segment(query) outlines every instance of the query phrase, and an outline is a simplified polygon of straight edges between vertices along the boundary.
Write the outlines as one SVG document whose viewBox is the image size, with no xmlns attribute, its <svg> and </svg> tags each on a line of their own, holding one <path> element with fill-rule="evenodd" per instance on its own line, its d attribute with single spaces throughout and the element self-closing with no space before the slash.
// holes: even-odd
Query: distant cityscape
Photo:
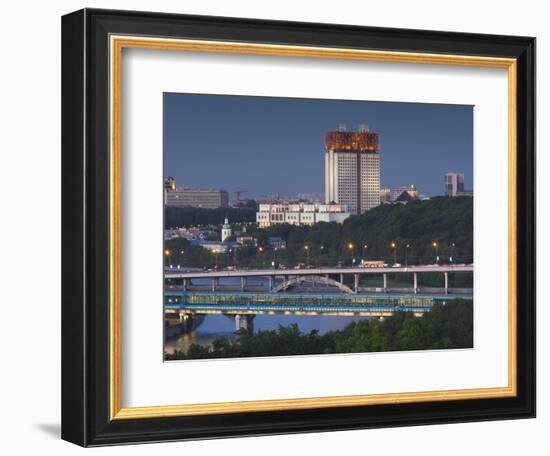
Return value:
<svg viewBox="0 0 550 456">
<path fill-rule="evenodd" d="M 473 107 L 464 105 L 178 93 L 164 95 L 163 139 L 164 161 L 164 241 L 163 246 L 164 298 L 164 361 L 179 360 L 462 348 L 473 347 L 473 283 L 474 263 L 472 178 L 473 170 Z M 372 126 L 362 122 L 371 118 Z"/>
<path fill-rule="evenodd" d="M 360 125 L 357 131 L 348 131 L 345 124 L 339 124 L 337 130 L 326 132 L 324 157 L 325 167 L 325 194 L 303 193 L 287 196 L 282 193 L 268 196 L 244 196 L 248 190 L 236 190 L 232 199 L 226 189 L 207 189 L 178 187 L 174 177 L 165 177 L 164 200 L 166 207 L 211 209 L 228 208 L 253 208 L 256 212 L 256 225 L 260 228 L 266 228 L 276 224 L 313 225 L 320 222 L 341 223 L 352 215 L 360 214 L 382 204 L 407 204 L 413 201 L 431 199 L 413 185 L 391 188 L 381 188 L 380 144 L 379 135 L 371 131 L 367 125 Z M 219 240 L 212 239 L 219 236 L 215 226 L 199 227 L 185 227 L 165 230 L 165 239 L 182 238 L 211 251 L 221 253 L 247 245 L 256 245 L 258 241 L 243 230 L 232 232 L 230 222 L 226 217 Z M 473 191 L 464 189 L 464 172 L 447 172 L 443 177 L 444 195 L 448 197 L 473 196 Z M 285 248 L 284 241 L 279 238 L 272 238 L 269 243 L 277 244 L 278 248 Z"/>
</svg>

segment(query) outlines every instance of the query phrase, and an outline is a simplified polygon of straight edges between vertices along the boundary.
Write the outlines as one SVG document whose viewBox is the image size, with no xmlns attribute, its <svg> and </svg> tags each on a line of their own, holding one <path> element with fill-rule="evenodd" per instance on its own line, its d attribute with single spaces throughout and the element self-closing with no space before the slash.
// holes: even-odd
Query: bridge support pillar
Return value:
<svg viewBox="0 0 550 456">
<path fill-rule="evenodd" d="M 183 332 L 186 333 L 190 332 L 196 329 L 196 319 L 193 315 L 188 313 L 180 312 L 179 314 L 179 318 L 180 324 L 183 328 Z"/>
<path fill-rule="evenodd" d="M 417 272 L 413 273 L 414 283 L 413 287 L 415 295 L 417 293 L 418 289 L 418 283 Z"/>
<path fill-rule="evenodd" d="M 269 292 L 272 292 L 273 288 L 273 283 L 274 281 L 273 276 L 268 276 L 268 286 Z"/>
<path fill-rule="evenodd" d="M 342 284 L 343 286 L 344 282 L 344 274 L 341 273 L 340 276 L 340 284 Z"/>
<path fill-rule="evenodd" d="M 444 287 L 445 291 L 444 290 L 445 294 L 448 294 L 448 272 L 444 272 L 444 277 L 445 283 Z"/>
<path fill-rule="evenodd" d="M 383 289 L 384 293 L 387 293 L 387 273 L 383 273 Z"/>
<path fill-rule="evenodd" d="M 241 292 L 244 292 L 246 290 L 247 284 L 247 277 L 245 276 L 241 276 L 240 281 L 240 288 Z"/>
<path fill-rule="evenodd" d="M 188 280 L 187 278 L 183 278 L 183 282 L 182 287 L 183 291 L 187 291 L 188 287 Z"/>
<path fill-rule="evenodd" d="M 356 273 L 354 275 L 354 290 L 357 294 L 358 291 L 359 285 L 359 275 L 360 274 Z"/>
<path fill-rule="evenodd" d="M 243 330 L 248 333 L 252 333 L 253 331 L 253 321 L 255 316 L 253 315 L 235 315 L 235 331 L 239 331 Z"/>
<path fill-rule="evenodd" d="M 211 282 L 212 280 L 212 292 L 215 292 L 219 284 L 219 278 L 217 277 L 212 277 Z"/>
</svg>

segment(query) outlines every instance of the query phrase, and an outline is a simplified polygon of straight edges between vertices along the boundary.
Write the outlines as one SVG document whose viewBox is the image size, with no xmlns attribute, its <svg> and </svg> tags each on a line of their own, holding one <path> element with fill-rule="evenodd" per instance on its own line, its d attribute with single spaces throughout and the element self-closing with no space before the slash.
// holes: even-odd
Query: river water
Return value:
<svg viewBox="0 0 550 456">
<path fill-rule="evenodd" d="M 253 327 L 255 332 L 263 330 L 276 330 L 280 326 L 289 326 L 296 323 L 302 332 L 309 332 L 316 329 L 320 334 L 341 329 L 353 322 L 373 318 L 371 317 L 360 316 L 286 315 L 258 315 L 254 317 Z M 216 338 L 223 337 L 231 339 L 236 337 L 234 319 L 220 314 L 206 315 L 195 331 L 168 339 L 165 344 L 165 351 L 172 354 L 175 350 L 186 351 L 191 344 L 210 345 Z M 238 285 L 241 280 L 230 278 L 220 279 L 220 285 Z M 267 285 L 267 280 L 262 278 L 249 278 L 249 285 Z M 192 283 L 199 285 L 207 285 L 209 280 L 196 280 Z"/>
<path fill-rule="evenodd" d="M 315 329 L 321 335 L 331 331 L 340 330 L 353 322 L 374 318 L 367 316 L 339 316 L 317 315 L 292 315 L 270 314 L 260 314 L 255 316 L 253 323 L 254 332 L 265 330 L 277 330 L 279 326 L 289 326 L 295 323 L 303 333 L 307 333 Z M 186 352 L 191 344 L 210 345 L 216 338 L 223 337 L 234 340 L 236 328 L 234 318 L 220 314 L 211 314 L 204 316 L 193 332 L 169 338 L 165 342 L 165 349 L 166 353 L 172 353 L 176 350 Z M 240 279 L 226 278 L 220 281 L 220 285 L 238 285 Z M 248 285 L 266 285 L 264 278 L 251 278 Z M 208 285 L 208 281 L 194 281 L 193 285 Z"/>
<path fill-rule="evenodd" d="M 350 316 L 328 316 L 262 315 L 257 315 L 254 319 L 253 327 L 255 332 L 262 330 L 276 330 L 279 325 L 284 326 L 288 326 L 296 323 L 302 332 L 309 332 L 316 329 L 321 334 L 331 331 L 341 329 L 353 322 L 372 318 L 373 317 Z M 185 334 L 166 340 L 165 351 L 172 354 L 175 350 L 182 351 L 186 351 L 192 343 L 203 345 L 210 345 L 217 337 L 226 337 L 232 340 L 235 336 L 235 323 L 234 319 L 220 314 L 206 315 L 203 321 L 193 333 Z"/>
</svg>

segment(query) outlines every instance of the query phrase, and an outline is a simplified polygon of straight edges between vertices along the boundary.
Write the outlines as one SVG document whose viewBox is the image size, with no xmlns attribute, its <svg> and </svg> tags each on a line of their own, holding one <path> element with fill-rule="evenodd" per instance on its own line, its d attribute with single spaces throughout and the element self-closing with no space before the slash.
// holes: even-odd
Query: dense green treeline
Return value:
<svg viewBox="0 0 550 456">
<path fill-rule="evenodd" d="M 301 262 L 316 265 L 344 263 L 349 265 L 354 258 L 358 260 L 362 258 L 404 263 L 434 263 L 437 254 L 440 258 L 440 262 L 449 262 L 449 258 L 454 254 L 454 263 L 471 261 L 473 249 L 473 199 L 465 197 L 459 198 L 448 198 L 440 197 L 425 201 L 412 202 L 405 205 L 382 205 L 368 211 L 361 215 L 348 218 L 343 224 L 318 223 L 310 227 L 299 227 L 287 225 L 275 225 L 258 234 L 261 243 L 270 236 L 280 236 L 288 242 L 286 256 L 291 264 Z M 437 249 L 432 245 L 437 242 Z M 392 241 L 396 247 L 392 249 Z"/>
<path fill-rule="evenodd" d="M 273 356 L 342 353 L 355 353 L 389 351 L 465 348 L 473 348 L 473 302 L 468 300 L 458 300 L 445 304 L 436 304 L 432 310 L 421 317 L 415 317 L 409 313 L 401 312 L 382 320 L 374 319 L 351 323 L 341 330 L 319 335 L 317 331 L 302 333 L 296 324 L 285 327 L 280 326 L 277 331 L 259 331 L 253 335 L 241 332 L 234 341 L 223 338 L 216 339 L 210 347 L 196 344 L 192 344 L 186 353 L 180 351 L 165 355 L 166 360 Z"/>
<path fill-rule="evenodd" d="M 423 201 L 417 201 L 402 205 L 382 205 L 357 216 L 351 216 L 342 224 L 320 222 L 312 226 L 275 225 L 264 229 L 257 228 L 254 224 L 247 225 L 247 231 L 258 239 L 258 246 L 242 248 L 223 254 L 214 255 L 197 246 L 191 246 L 184 239 L 167 240 L 166 247 L 174 254 L 169 262 L 183 266 L 204 267 L 225 267 L 229 265 L 241 267 L 293 267 L 300 264 L 314 266 L 331 266 L 357 264 L 361 259 L 372 260 L 382 260 L 388 263 L 432 264 L 438 256 L 441 263 L 459 263 L 469 263 L 473 261 L 473 198 L 467 197 L 446 198 L 438 197 Z M 250 216 L 250 209 L 232 209 L 235 213 L 246 212 L 239 215 L 228 215 L 234 230 L 242 228 L 240 222 Z M 274 249 L 269 243 L 269 237 L 280 237 L 286 241 L 286 249 Z M 228 210 L 216 209 L 211 215 L 219 225 L 222 221 Z M 189 209 L 190 214 L 198 209 Z M 200 214 L 209 210 L 201 209 Z"/>
</svg>

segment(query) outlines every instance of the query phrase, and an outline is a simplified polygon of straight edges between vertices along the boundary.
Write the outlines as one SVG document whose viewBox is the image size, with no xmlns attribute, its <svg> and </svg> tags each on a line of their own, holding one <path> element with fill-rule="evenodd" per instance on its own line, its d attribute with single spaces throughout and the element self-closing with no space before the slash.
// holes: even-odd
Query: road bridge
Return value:
<svg viewBox="0 0 550 456">
<path fill-rule="evenodd" d="M 349 294 L 361 292 L 360 281 L 361 277 L 368 275 L 381 275 L 383 280 L 382 292 L 388 292 L 388 274 L 412 274 L 412 291 L 415 295 L 421 291 L 418 285 L 418 275 L 426 273 L 438 273 L 443 275 L 444 279 L 443 293 L 448 294 L 453 291 L 449 288 L 449 273 L 473 273 L 473 265 L 454 265 L 429 265 L 366 267 L 348 267 L 344 268 L 328 267 L 289 269 L 258 269 L 250 270 L 246 269 L 213 271 L 188 271 L 184 272 L 170 271 L 165 273 L 165 279 L 172 282 L 180 281 L 182 289 L 186 292 L 195 279 L 208 279 L 210 283 L 210 289 L 214 292 L 220 289 L 220 279 L 235 278 L 240 279 L 240 291 L 248 291 L 248 278 L 266 278 L 268 282 L 267 291 L 272 292 L 284 291 L 295 285 L 307 282 L 333 286 L 343 293 Z M 345 284 L 345 277 L 353 275 L 353 286 Z"/>
</svg>

